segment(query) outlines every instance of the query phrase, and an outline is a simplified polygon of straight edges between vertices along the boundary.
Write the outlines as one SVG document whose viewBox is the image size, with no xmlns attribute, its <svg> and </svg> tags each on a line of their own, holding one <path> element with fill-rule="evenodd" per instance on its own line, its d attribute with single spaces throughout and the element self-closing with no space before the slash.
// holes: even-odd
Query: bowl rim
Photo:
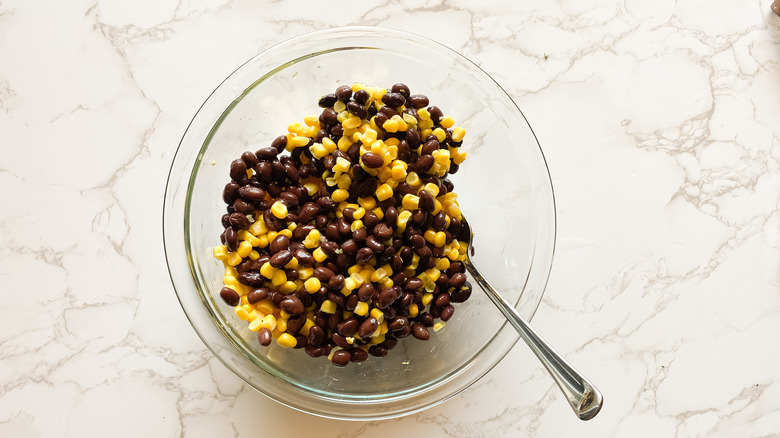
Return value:
<svg viewBox="0 0 780 438">
<path fill-rule="evenodd" d="M 181 160 L 182 147 L 198 116 L 212 99 L 233 76 L 255 60 L 286 46 L 314 37 L 343 32 L 363 32 L 377 36 L 404 36 L 412 39 L 417 43 L 423 43 L 435 46 L 445 51 L 451 56 L 469 64 L 488 79 L 504 94 L 525 123 L 535 143 L 544 171 L 546 183 L 549 187 L 551 210 L 551 235 L 549 253 L 546 261 L 547 269 L 541 273 L 544 280 L 541 285 L 539 298 L 529 309 L 528 321 L 530 322 L 538 309 L 549 281 L 556 244 L 557 226 L 557 215 L 555 195 L 547 161 L 536 134 L 522 111 L 506 90 L 489 74 L 473 61 L 455 50 L 433 39 L 408 31 L 378 26 L 341 26 L 304 33 L 281 41 L 271 45 L 259 52 L 237 67 L 219 83 L 198 108 L 184 131 L 171 161 L 164 192 L 162 224 L 163 246 L 169 277 L 180 305 L 191 326 L 203 343 L 217 360 L 229 369 L 239 378 L 255 390 L 279 403 L 301 412 L 327 418 L 363 421 L 369 419 L 382 419 L 400 417 L 424 410 L 440 404 L 464 391 L 481 379 L 503 360 L 520 338 L 517 334 L 505 352 L 501 355 L 470 383 L 444 397 L 414 408 L 384 415 L 376 415 L 369 417 L 355 417 L 312 411 L 272 396 L 259 388 L 235 369 L 211 344 L 194 320 L 194 316 L 188 311 L 177 286 L 169 246 L 173 244 L 172 239 L 165 233 L 170 215 L 176 216 L 175 210 L 168 211 L 172 196 L 171 189 L 178 182 L 173 180 L 176 163 Z M 279 70 L 280 66 L 255 81 L 245 89 L 223 110 L 218 122 L 210 127 L 208 139 L 214 130 L 218 129 L 225 116 L 229 114 L 235 104 L 265 78 Z M 432 385 L 425 386 L 425 392 L 445 384 L 462 373 L 469 366 L 468 362 L 464 366 Z M 226 339 L 235 347 L 243 351 L 221 326 L 214 324 Z M 407 392 L 397 397 L 392 396 L 376 400 L 377 403 L 398 398 L 407 397 Z M 187 265 L 191 276 L 196 276 L 191 260 Z M 285 381 L 267 370 L 258 367 L 272 377 Z M 498 335 L 508 323 L 504 321 L 494 336 Z M 209 313 L 213 313 L 201 295 L 204 306 Z M 203 142 L 199 152 L 208 146 L 208 142 Z M 349 403 L 350 399 L 338 399 L 343 403 Z M 341 46 L 330 51 L 336 51 L 348 47 Z M 190 185 L 194 173 L 187 180 Z M 185 203 L 190 203 L 188 195 Z M 480 351 L 492 342 L 492 337 L 490 341 Z M 353 45 L 348 48 L 361 48 Z M 320 394 L 316 394 L 321 398 L 326 398 Z M 367 46 L 363 48 L 380 48 Z M 320 51 L 311 55 L 324 53 Z"/>
</svg>

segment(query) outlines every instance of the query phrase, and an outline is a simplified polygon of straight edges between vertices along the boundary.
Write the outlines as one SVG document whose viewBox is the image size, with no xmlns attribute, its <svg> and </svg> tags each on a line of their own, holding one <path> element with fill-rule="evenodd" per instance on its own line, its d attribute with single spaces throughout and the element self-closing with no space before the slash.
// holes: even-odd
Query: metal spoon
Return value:
<svg viewBox="0 0 780 438">
<path fill-rule="evenodd" d="M 467 255 L 464 265 L 491 300 L 515 329 L 548 371 L 564 394 L 575 413 L 582 420 L 588 420 L 596 416 L 603 404 L 603 396 L 591 383 L 572 366 L 530 326 L 514 307 L 507 302 L 488 282 L 480 273 Z M 468 243 L 468 247 L 471 248 L 473 236 L 470 226 L 464 217 L 461 222 L 461 228 L 460 237 Z"/>
</svg>

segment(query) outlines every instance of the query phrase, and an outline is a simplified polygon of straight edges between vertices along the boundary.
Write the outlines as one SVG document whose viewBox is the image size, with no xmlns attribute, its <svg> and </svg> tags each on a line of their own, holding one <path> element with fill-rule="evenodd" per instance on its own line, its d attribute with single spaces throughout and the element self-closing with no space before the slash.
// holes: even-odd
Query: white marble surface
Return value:
<svg viewBox="0 0 780 438">
<path fill-rule="evenodd" d="M 85 1 L 1 0 L 0 9 L 0 225 L 0 437 L 334 436 L 349 437 L 403 436 L 504 437 L 691 437 L 780 436 L 780 20 L 770 12 L 770 0 L 586 1 L 444 1 L 353 2 L 201 0 Z M 521 343 L 475 387 L 438 407 L 405 418 L 378 422 L 340 422 L 297 413 L 256 393 L 216 361 L 193 332 L 176 300 L 166 269 L 161 240 L 162 198 L 168 167 L 185 127 L 205 97 L 234 68 L 269 45 L 311 30 L 351 24 L 381 25 L 431 36 L 472 58 L 499 81 L 517 101 L 535 129 L 547 156 L 558 202 L 558 248 L 547 293 L 533 324 L 600 387 L 607 399 L 603 411 L 589 423 L 577 421 L 543 369 Z"/>
</svg>

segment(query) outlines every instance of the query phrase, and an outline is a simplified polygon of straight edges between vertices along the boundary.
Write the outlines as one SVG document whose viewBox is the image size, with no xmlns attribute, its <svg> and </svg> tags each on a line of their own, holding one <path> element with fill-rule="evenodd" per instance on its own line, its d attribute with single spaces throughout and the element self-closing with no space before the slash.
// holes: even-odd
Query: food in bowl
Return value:
<svg viewBox="0 0 780 438">
<path fill-rule="evenodd" d="M 447 324 L 456 309 L 452 304 L 466 301 L 473 292 L 462 263 L 468 248 L 459 238 L 462 218 L 453 183 L 446 177 L 458 171 L 467 154 L 460 149 L 466 132 L 423 94 L 413 94 L 405 84 L 396 84 L 388 89 L 357 84 L 340 86 L 319 99 L 320 116 L 306 116 L 303 123 L 290 123 L 287 134 L 275 138 L 269 146 L 243 153 L 230 164 L 230 179 L 222 193 L 228 211 L 222 217 L 221 243 L 212 252 L 226 267 L 220 296 L 257 336 L 257 343 L 266 347 L 274 341 L 284 348 L 302 348 L 311 357 L 327 356 L 337 367 L 388 355 L 400 339 L 408 337 L 425 341 Z"/>
</svg>

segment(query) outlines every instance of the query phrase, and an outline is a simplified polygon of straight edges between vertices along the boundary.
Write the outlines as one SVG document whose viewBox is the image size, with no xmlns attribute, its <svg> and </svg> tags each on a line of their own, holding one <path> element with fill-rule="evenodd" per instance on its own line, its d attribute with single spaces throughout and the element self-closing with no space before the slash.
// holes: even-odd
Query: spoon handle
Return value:
<svg viewBox="0 0 780 438">
<path fill-rule="evenodd" d="M 603 402 L 603 396 L 592 384 L 571 365 L 530 326 L 514 307 L 507 302 L 479 273 L 469 260 L 465 264 L 469 271 L 491 300 L 515 329 L 548 371 L 564 394 L 575 413 L 582 420 L 588 420 L 594 417 L 601 409 Z"/>
</svg>

